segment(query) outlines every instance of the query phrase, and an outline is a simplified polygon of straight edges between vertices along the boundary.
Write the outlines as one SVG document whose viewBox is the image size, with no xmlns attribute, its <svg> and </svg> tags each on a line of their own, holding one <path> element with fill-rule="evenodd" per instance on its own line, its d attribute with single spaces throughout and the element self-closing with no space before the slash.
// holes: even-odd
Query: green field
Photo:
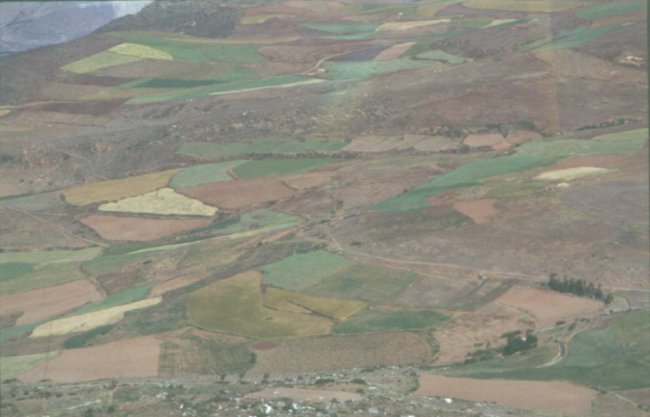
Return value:
<svg viewBox="0 0 650 417">
<path fill-rule="evenodd" d="M 553 39 L 552 43 L 542 47 L 541 50 L 557 49 L 564 48 L 570 48 L 578 46 L 599 38 L 620 27 L 620 25 L 611 25 L 607 26 L 593 28 L 589 27 L 581 27 L 560 33 Z"/>
<path fill-rule="evenodd" d="M 429 207 L 428 199 L 445 190 L 478 185 L 484 180 L 490 177 L 523 171 L 543 166 L 552 165 L 560 158 L 556 155 L 549 155 L 539 156 L 535 153 L 529 154 L 474 160 L 459 167 L 424 184 L 393 198 L 377 204 L 375 208 L 381 211 L 398 211 Z"/>
<path fill-rule="evenodd" d="M 526 143 L 517 148 L 516 155 L 521 156 L 556 157 L 581 156 L 602 155 L 630 155 L 636 153 L 641 149 L 648 139 L 648 129 L 638 129 L 617 133 L 597 136 L 589 140 L 581 139 L 542 139 Z"/>
<path fill-rule="evenodd" d="M 269 309 L 263 306 L 262 294 L 260 292 L 260 274 L 253 272 L 247 272 L 210 285 L 187 295 L 188 312 L 190 321 L 201 328 L 257 338 L 271 338 L 327 334 L 331 326 L 331 322 L 325 318 L 303 314 Z"/>
<path fill-rule="evenodd" d="M 347 34 L 321 36 L 321 39 L 330 40 L 365 40 L 370 39 L 376 36 L 376 32 L 372 31 L 371 32 L 367 32 Z"/>
<path fill-rule="evenodd" d="M 99 301 L 82 306 L 74 310 L 65 316 L 74 316 L 106 309 L 108 308 L 131 303 L 143 299 L 149 293 L 150 286 L 143 286 L 123 290 L 108 296 Z"/>
<path fill-rule="evenodd" d="M 277 87 L 303 85 L 322 82 L 322 80 L 308 77 L 292 75 L 279 75 L 279 76 L 257 79 L 246 79 L 214 84 L 208 86 L 183 89 L 174 89 L 170 91 L 141 95 L 128 100 L 126 104 L 141 104 L 172 100 L 184 100 L 205 97 L 212 95 L 216 95 L 237 92 L 252 91 L 261 89 Z"/>
<path fill-rule="evenodd" d="M 48 192 L 46 193 L 39 193 L 18 197 L 2 199 L 2 205 L 11 208 L 27 211 L 36 211 L 53 210 L 65 206 L 59 198 L 58 192 Z"/>
<path fill-rule="evenodd" d="M 233 171 L 239 178 L 252 178 L 270 176 L 276 176 L 301 173 L 307 172 L 322 166 L 330 164 L 338 161 L 338 159 L 326 158 L 304 158 L 300 159 L 266 159 L 249 161 L 234 168 Z"/>
<path fill-rule="evenodd" d="M 419 330 L 429 328 L 434 326 L 447 318 L 444 314 L 429 310 L 416 310 L 412 311 L 404 310 L 376 310 L 366 310 L 337 325 L 333 329 L 333 333 L 338 334 L 351 334 L 377 332 L 396 330 Z"/>
<path fill-rule="evenodd" d="M 372 23 L 348 22 L 337 22 L 327 23 L 313 22 L 311 23 L 305 23 L 301 24 L 302 27 L 328 33 L 341 34 L 354 34 L 372 32 L 380 25 Z"/>
<path fill-rule="evenodd" d="M 75 73 L 89 73 L 104 68 L 140 61 L 143 58 L 104 51 L 90 56 L 66 65 L 60 68 L 63 70 Z"/>
<path fill-rule="evenodd" d="M 587 20 L 595 20 L 615 16 L 623 15 L 642 11 L 647 6 L 647 2 L 644 0 L 633 0 L 635 1 L 603 3 L 595 5 L 579 10 L 576 14 L 577 17 Z"/>
<path fill-rule="evenodd" d="M 210 78 L 145 78 L 132 81 L 119 85 L 121 89 L 143 88 L 172 89 L 189 89 L 203 87 L 203 88 L 214 87 L 218 84 L 256 79 L 258 75 L 251 69 L 242 65 L 230 65 L 219 63 L 204 63 L 205 68 L 203 76 L 206 76 Z M 200 73 L 194 76 L 200 76 Z"/>
<path fill-rule="evenodd" d="M 169 53 L 144 45 L 132 43 L 122 43 L 109 49 L 108 52 L 140 58 L 168 60 L 172 60 L 174 58 Z"/>
<path fill-rule="evenodd" d="M 345 62 L 327 61 L 321 67 L 327 71 L 323 75 L 329 79 L 339 80 L 365 78 L 406 70 L 418 69 L 427 67 L 434 68 L 437 64 L 427 60 L 414 60 L 405 58 L 386 61 L 371 61 Z"/>
<path fill-rule="evenodd" d="M 465 58 L 461 56 L 453 55 L 441 50 L 428 50 L 417 55 L 417 58 L 421 59 L 437 61 L 442 61 L 453 65 L 463 63 L 465 60 Z"/>
<path fill-rule="evenodd" d="M 186 188 L 213 182 L 227 181 L 233 179 L 228 175 L 228 171 L 246 162 L 243 160 L 236 160 L 218 163 L 199 165 L 183 169 L 172 178 L 169 185 L 175 189 Z"/>
<path fill-rule="evenodd" d="M 20 262 L 9 262 L 5 263 L 0 263 L 0 289 L 3 282 L 6 281 L 15 279 L 33 270 L 34 265 L 30 263 Z M 4 294 L 4 290 L 0 290 L 0 294 Z"/>
<path fill-rule="evenodd" d="M 124 254 L 116 255 L 105 255 L 91 260 L 82 264 L 82 269 L 92 275 L 97 276 L 116 271 L 138 262 L 141 262 L 159 255 L 157 253 L 165 250 L 164 246 L 157 246 L 155 247 L 148 247 Z"/>
<path fill-rule="evenodd" d="M 513 11 L 532 12 L 539 12 L 548 13 L 564 11 L 579 6 L 583 0 L 469 0 L 463 3 L 465 7 L 484 9 L 489 9 Z"/>
<path fill-rule="evenodd" d="M 203 62 L 207 61 L 233 63 L 242 63 L 261 62 L 265 58 L 257 52 L 258 45 L 244 44 L 219 44 L 211 43 L 189 42 L 178 39 L 170 39 L 163 36 L 157 36 L 153 34 L 132 33 L 126 32 L 112 32 L 110 36 L 124 40 L 131 43 L 147 46 L 164 52 L 171 55 L 174 60 L 197 62 Z"/>
<path fill-rule="evenodd" d="M 313 313 L 327 317 L 336 320 L 344 320 L 366 307 L 366 303 L 355 300 L 346 300 L 324 297 L 318 297 L 292 291 L 271 287 L 265 289 L 263 297 L 264 305 L 272 309 L 293 312 L 306 313 L 308 314 Z"/>
<path fill-rule="evenodd" d="M 276 287 L 297 291 L 304 290 L 320 283 L 324 280 L 343 272 L 355 263 L 339 256 L 322 251 L 315 251 L 307 253 L 291 256 L 282 260 L 263 267 L 264 277 L 264 283 L 268 285 L 272 285 Z"/>
<path fill-rule="evenodd" d="M 30 332 L 39 325 L 43 322 L 38 322 L 36 323 L 32 323 L 24 325 L 5 328 L 0 328 L 0 343 L 3 343 L 8 340 L 22 335 L 28 332 Z"/>
<path fill-rule="evenodd" d="M 345 141 L 337 139 L 326 140 L 314 138 L 295 139 L 287 138 L 266 138 L 251 142 L 221 143 L 188 143 L 181 146 L 179 153 L 189 156 L 205 159 L 210 159 L 224 157 L 242 156 L 250 154 L 281 154 L 315 152 L 334 152 L 341 149 L 346 145 Z"/>
<path fill-rule="evenodd" d="M 0 282 L 0 293 L 6 295 L 52 286 L 79 279 L 85 278 L 85 274 L 80 270 L 78 262 L 63 262 L 61 263 L 52 263 L 35 267 L 24 273 L 11 279 L 4 280 Z M 2 271 L 2 266 L 0 263 L 0 271 Z"/>
<path fill-rule="evenodd" d="M 538 380 L 566 380 L 606 389 L 619 390 L 650 387 L 647 371 L 650 360 L 650 311 L 634 311 L 616 317 L 609 326 L 603 329 L 585 331 L 575 336 L 569 346 L 570 355 L 553 366 L 540 368 L 523 367 L 521 364 L 503 363 L 501 369 L 498 368 L 499 362 L 493 362 L 494 368 L 490 368 L 490 364 L 480 362 L 469 366 L 452 369 L 452 373 L 481 378 L 496 378 Z"/>
<path fill-rule="evenodd" d="M 261 209 L 243 213 L 238 217 L 219 222 L 210 228 L 210 232 L 216 235 L 224 235 L 238 233 L 253 230 L 279 230 L 299 224 L 302 220 L 300 217 L 287 214 L 277 211 L 266 209 Z"/>
<path fill-rule="evenodd" d="M 46 361 L 46 360 L 55 358 L 59 352 L 48 352 L 46 353 L 41 353 L 28 355 L 4 357 L 0 357 L 0 374 L 3 381 L 6 380 L 12 379 L 25 372 L 42 362 Z"/>
<path fill-rule="evenodd" d="M 101 248 L 95 247 L 79 250 L 59 250 L 45 251 L 23 252 L 9 252 L 9 251 L 0 253 L 0 263 L 15 262 L 38 263 L 42 263 L 66 261 L 82 261 L 94 258 L 101 252 Z"/>
</svg>

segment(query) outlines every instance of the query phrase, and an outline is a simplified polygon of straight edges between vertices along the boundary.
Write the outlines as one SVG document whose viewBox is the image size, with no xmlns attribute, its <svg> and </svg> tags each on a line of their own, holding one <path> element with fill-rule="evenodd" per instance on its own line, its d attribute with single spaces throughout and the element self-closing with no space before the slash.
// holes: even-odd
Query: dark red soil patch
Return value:
<svg viewBox="0 0 650 417">
<path fill-rule="evenodd" d="M 259 205 L 279 200 L 283 200 L 290 197 L 294 194 L 294 190 L 284 185 L 281 178 L 264 178 L 258 179 L 237 180 L 206 184 L 181 190 L 179 191 L 185 195 L 203 201 L 204 203 L 227 209 L 237 209 Z"/>
<path fill-rule="evenodd" d="M 81 221 L 82 223 L 96 231 L 101 237 L 108 240 L 127 241 L 146 241 L 155 240 L 193 229 L 204 227 L 210 223 L 209 219 L 165 219 L 93 214 L 85 217 Z"/>
</svg>

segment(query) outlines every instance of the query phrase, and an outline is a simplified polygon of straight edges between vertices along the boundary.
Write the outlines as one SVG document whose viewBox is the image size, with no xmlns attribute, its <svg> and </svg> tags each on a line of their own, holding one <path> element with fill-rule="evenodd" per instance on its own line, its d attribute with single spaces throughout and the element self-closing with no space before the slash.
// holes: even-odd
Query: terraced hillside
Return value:
<svg viewBox="0 0 650 417">
<path fill-rule="evenodd" d="M 650 412 L 648 325 L 649 225 L 646 13 L 645 2 L 588 0 L 248 1 L 156 2 L 77 41 L 0 58 L 0 369 L 2 376 L 0 415 L 46 415 L 369 415 L 642 417 Z"/>
</svg>

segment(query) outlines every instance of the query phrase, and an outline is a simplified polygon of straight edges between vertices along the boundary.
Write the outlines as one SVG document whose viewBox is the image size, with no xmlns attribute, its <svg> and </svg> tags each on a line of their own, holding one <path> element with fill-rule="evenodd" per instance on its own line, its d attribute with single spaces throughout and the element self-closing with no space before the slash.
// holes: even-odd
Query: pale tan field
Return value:
<svg viewBox="0 0 650 417">
<path fill-rule="evenodd" d="M 601 301 L 537 288 L 523 287 L 516 286 L 509 290 L 494 302 L 526 311 L 535 319 L 539 326 L 545 326 L 553 324 L 560 320 L 571 320 L 577 317 L 594 313 L 605 307 Z"/>
<path fill-rule="evenodd" d="M 63 194 L 67 203 L 74 205 L 79 206 L 108 201 L 113 201 L 154 191 L 167 185 L 171 178 L 180 171 L 175 169 L 114 180 L 110 180 L 87 184 L 66 190 Z"/>
<path fill-rule="evenodd" d="M 486 25 L 482 26 L 482 28 L 487 28 L 497 26 L 502 24 L 509 23 L 517 21 L 517 19 L 496 19 Z"/>
<path fill-rule="evenodd" d="M 604 168 L 592 167 L 578 167 L 574 168 L 569 168 L 545 172 L 535 177 L 535 179 L 553 181 L 557 180 L 564 181 L 568 181 L 589 176 L 606 174 L 609 173 L 614 172 L 614 170 Z"/>
<path fill-rule="evenodd" d="M 170 188 L 163 188 L 158 190 L 146 193 L 138 196 L 128 197 L 112 203 L 107 203 L 100 205 L 98 210 L 106 212 L 140 213 L 162 215 L 181 215 L 204 216 L 212 216 L 217 212 L 217 208 L 209 206 L 198 200 L 190 198 L 181 194 Z"/>
<path fill-rule="evenodd" d="M 124 305 L 113 307 L 103 310 L 79 315 L 52 321 L 41 325 L 35 328 L 30 337 L 34 338 L 61 335 L 65 335 L 70 333 L 90 330 L 105 325 L 117 323 L 123 319 L 126 312 L 132 311 L 149 307 L 161 303 L 162 297 L 157 297 L 139 301 Z"/>
<path fill-rule="evenodd" d="M 0 297 L 0 316 L 4 317 L 19 313 L 23 313 L 17 320 L 16 325 L 21 325 L 41 321 L 57 316 L 87 303 L 99 300 L 101 296 L 96 287 L 86 280 L 78 280 L 59 285 Z"/>
<path fill-rule="evenodd" d="M 24 382 L 36 382 L 43 379 L 50 379 L 56 382 L 69 382 L 86 381 L 100 379 L 142 377 L 151 377 L 157 375 L 160 355 L 160 341 L 151 336 L 123 340 L 103 345 L 77 349 L 66 350 L 57 357 L 39 365 L 17 377 Z"/>
<path fill-rule="evenodd" d="M 145 45 L 129 43 L 123 43 L 110 48 L 108 51 L 113 53 L 141 58 L 168 60 L 173 60 L 172 55 L 164 51 L 153 48 Z"/>
<path fill-rule="evenodd" d="M 488 223 L 500 212 L 493 206 L 496 200 L 488 199 L 482 199 L 480 200 L 476 200 L 458 201 L 454 203 L 454 209 L 469 217 L 477 224 L 483 224 Z"/>
<path fill-rule="evenodd" d="M 94 230 L 103 238 L 108 240 L 123 241 L 145 241 L 156 240 L 190 230 L 207 226 L 211 221 L 208 219 L 154 219 L 150 218 L 106 215 L 91 214 L 83 218 L 80 222 Z"/>
<path fill-rule="evenodd" d="M 449 23 L 452 21 L 449 19 L 437 19 L 435 20 L 409 21 L 401 22 L 388 22 L 381 25 L 375 30 L 379 32 L 384 31 L 398 31 L 407 30 L 433 25 L 445 23 Z"/>
<path fill-rule="evenodd" d="M 472 134 L 467 136 L 463 141 L 463 143 L 471 148 L 480 147 L 495 147 L 500 145 L 504 140 L 503 135 L 496 133 L 492 133 L 488 134 Z"/>
<path fill-rule="evenodd" d="M 494 402 L 511 407 L 533 409 L 573 416 L 591 416 L 591 402 L 596 398 L 597 392 L 589 388 L 571 383 L 559 381 L 523 381 L 501 380 L 482 380 L 467 378 L 459 378 L 428 374 L 420 375 L 420 383 L 417 394 L 427 396 L 448 397 L 478 402 Z"/>
<path fill-rule="evenodd" d="M 343 391 L 306 389 L 296 388 L 275 387 L 269 388 L 247 395 L 247 397 L 251 398 L 269 400 L 283 398 L 289 398 L 293 400 L 300 401 L 329 402 L 335 400 L 340 402 L 349 401 L 357 401 L 363 398 L 361 394 Z"/>
<path fill-rule="evenodd" d="M 396 59 L 400 57 L 404 53 L 410 49 L 416 42 L 407 42 L 395 45 L 394 45 L 378 54 L 375 58 L 375 61 L 384 61 Z"/>
</svg>

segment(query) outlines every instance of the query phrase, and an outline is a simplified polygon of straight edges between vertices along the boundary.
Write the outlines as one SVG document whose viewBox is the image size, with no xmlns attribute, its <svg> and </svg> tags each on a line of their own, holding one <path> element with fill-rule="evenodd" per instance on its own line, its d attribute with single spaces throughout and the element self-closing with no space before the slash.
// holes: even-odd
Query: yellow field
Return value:
<svg viewBox="0 0 650 417">
<path fill-rule="evenodd" d="M 366 307 L 364 302 L 353 300 L 346 300 L 322 297 L 317 297 L 273 287 L 269 287 L 264 294 L 264 302 L 265 306 L 274 309 L 292 312 L 303 313 L 315 313 L 339 320 L 344 320 Z"/>
<path fill-rule="evenodd" d="M 173 60 L 172 55 L 164 51 L 140 44 L 128 43 L 122 43 L 111 48 L 107 51 L 117 54 L 142 58 L 166 60 Z"/>
<path fill-rule="evenodd" d="M 66 190 L 63 194 L 67 203 L 77 206 L 81 206 L 100 202 L 113 201 L 128 197 L 136 196 L 148 192 L 156 190 L 167 185 L 171 178 L 180 171 L 175 169 L 115 180 L 111 180 L 87 184 Z"/>
<path fill-rule="evenodd" d="M 545 13 L 564 11 L 578 6 L 582 2 L 578 0 L 495 0 L 469 0 L 463 3 L 465 7 L 485 9 L 506 10 L 532 12 L 547 12 Z"/>
<path fill-rule="evenodd" d="M 123 319 L 126 312 L 145 308 L 158 304 L 163 299 L 160 297 L 155 297 L 124 305 L 114 307 L 103 310 L 70 317 L 56 320 L 43 324 L 35 328 L 30 337 L 34 338 L 58 335 L 64 335 L 75 332 L 86 331 L 105 325 L 117 323 Z"/>
<path fill-rule="evenodd" d="M 439 19 L 435 20 L 412 21 L 400 22 L 388 22 L 381 25 L 375 31 L 396 31 L 407 30 L 427 26 L 444 23 L 448 23 L 452 20 L 448 19 Z"/>
<path fill-rule="evenodd" d="M 552 171 L 545 172 L 535 177 L 535 179 L 544 180 L 561 180 L 568 181 L 588 176 L 609 173 L 616 170 L 594 167 L 578 167 L 576 168 L 571 168 Z"/>
<path fill-rule="evenodd" d="M 158 190 L 146 193 L 138 196 L 125 198 L 113 203 L 104 203 L 97 210 L 107 212 L 142 213 L 164 215 L 183 215 L 212 216 L 217 212 L 217 208 L 209 206 L 198 200 L 187 197 L 170 188 L 163 188 Z"/>
<path fill-rule="evenodd" d="M 9 114 L 11 111 L 12 110 L 0 108 L 0 117 L 2 117 Z"/>
</svg>

